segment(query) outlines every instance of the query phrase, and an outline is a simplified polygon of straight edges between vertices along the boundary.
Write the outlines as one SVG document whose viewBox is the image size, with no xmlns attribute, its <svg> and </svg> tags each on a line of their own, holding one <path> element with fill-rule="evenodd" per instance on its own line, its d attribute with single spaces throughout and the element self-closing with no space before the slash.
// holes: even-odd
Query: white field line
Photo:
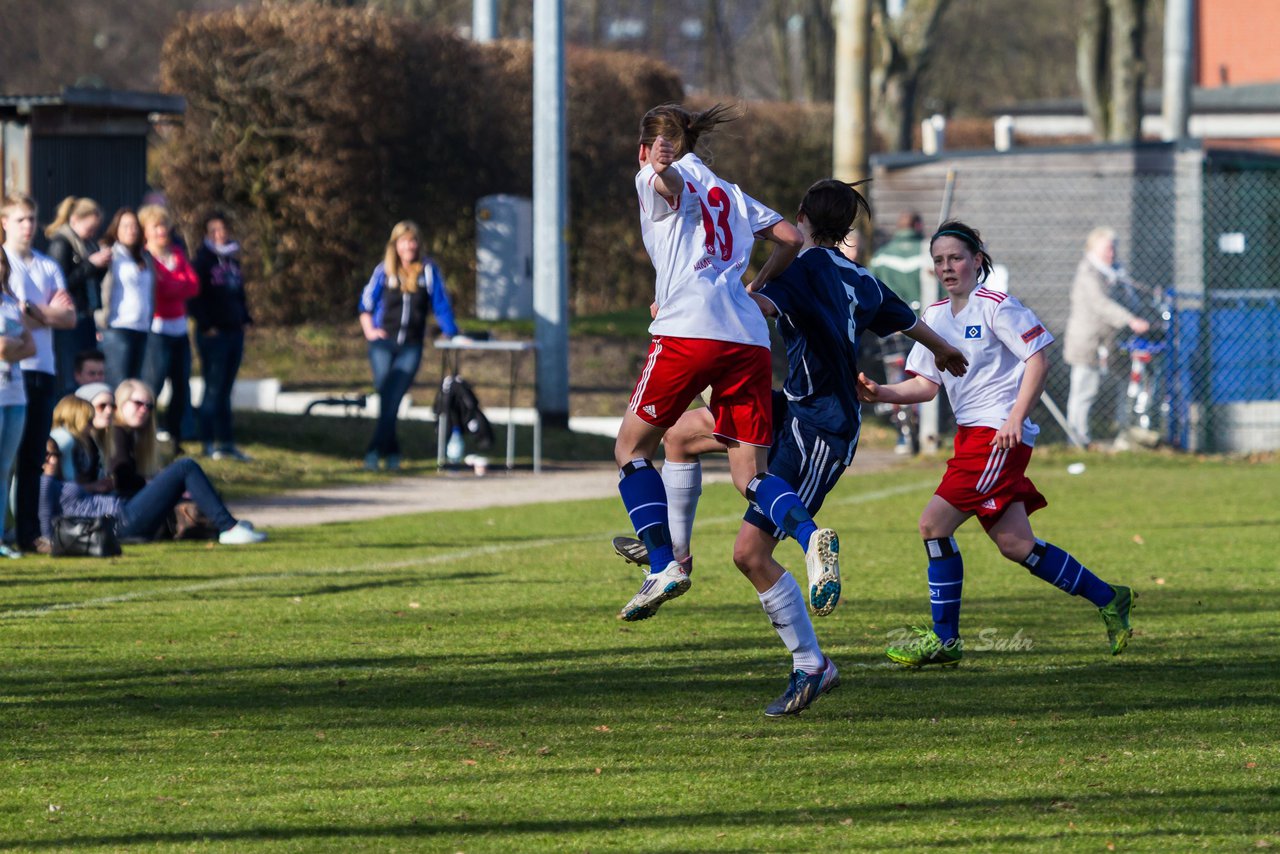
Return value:
<svg viewBox="0 0 1280 854">
<path fill-rule="evenodd" d="M 52 613 L 85 609 L 134 601 L 250 585 L 262 582 L 341 575 L 359 572 L 372 572 L 446 563 L 473 557 L 597 540 L 606 537 L 607 533 L 593 533 L 568 537 L 558 537 L 515 543 L 481 546 L 418 558 L 390 562 L 341 566 L 328 568 L 312 568 L 302 571 L 230 577 L 185 585 L 124 593 L 74 602 L 52 604 L 34 608 L 0 611 L 0 620 L 6 620 L 41 617 Z M 832 501 L 828 504 L 853 505 L 867 503 L 918 490 L 935 482 L 931 480 L 858 494 Z M 702 519 L 703 524 L 721 524 L 740 520 L 740 514 Z"/>
<path fill-rule="evenodd" d="M 69 603 L 59 603 L 35 608 L 0 611 L 0 619 L 12 619 L 43 616 L 54 612 L 75 610 L 152 598 L 193 593 L 254 584 L 259 582 L 342 575 L 357 572 L 372 572 L 446 563 L 471 557 L 598 539 L 598 535 L 591 534 L 476 547 L 412 559 L 390 562 L 341 566 L 326 568 L 312 568 L 302 571 L 230 577 L 186 585 L 131 592 Z"/>
</svg>

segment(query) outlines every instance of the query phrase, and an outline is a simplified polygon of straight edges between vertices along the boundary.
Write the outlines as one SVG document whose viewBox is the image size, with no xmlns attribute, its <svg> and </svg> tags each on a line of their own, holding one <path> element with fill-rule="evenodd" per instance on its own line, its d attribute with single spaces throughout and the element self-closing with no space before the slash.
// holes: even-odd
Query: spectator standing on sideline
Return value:
<svg viewBox="0 0 1280 854">
<path fill-rule="evenodd" d="M 107 382 L 114 387 L 129 378 L 141 378 L 149 330 L 154 313 L 155 295 L 155 277 L 154 262 L 145 248 L 143 232 L 137 215 L 132 208 L 125 207 L 116 212 L 104 235 L 104 242 L 111 247 L 112 256 L 110 268 L 103 282 L 100 324 L 103 328 L 103 348 L 106 358 Z"/>
<path fill-rule="evenodd" d="M 48 254 L 60 266 L 68 292 L 75 304 L 75 326 L 68 330 L 55 330 L 53 334 L 56 363 L 57 391 L 58 397 L 70 393 L 82 383 L 73 380 L 73 363 L 81 352 L 97 349 L 96 326 L 93 313 L 101 307 L 101 285 L 111 263 L 112 253 L 110 247 L 100 247 L 95 239 L 102 222 L 101 208 L 90 198 L 68 196 L 59 206 L 53 221 L 44 231 L 49 239 Z"/>
<path fill-rule="evenodd" d="M 213 458 L 246 461 L 251 459 L 236 447 L 234 440 L 231 395 L 243 356 L 245 327 L 253 322 L 248 310 L 240 259 L 240 246 L 233 238 L 226 216 L 218 211 L 206 216 L 204 224 L 205 237 L 192 262 L 199 282 L 199 292 L 188 304 L 188 310 L 196 325 L 196 341 L 204 384 L 204 393 L 199 412 L 199 427 L 205 454 Z"/>
<path fill-rule="evenodd" d="M 142 378 L 147 385 L 158 393 L 167 379 L 170 386 L 170 397 L 164 420 L 164 429 L 172 440 L 175 455 L 181 452 L 182 424 L 189 404 L 191 360 L 186 304 L 199 291 L 199 282 L 184 253 L 170 238 L 171 220 L 167 209 L 158 205 L 146 205 L 139 212 L 139 219 L 143 227 L 147 250 L 153 259 L 156 278 L 155 313 L 150 326 Z"/>
<path fill-rule="evenodd" d="M 387 242 L 383 261 L 377 265 L 359 300 L 359 320 L 366 339 L 375 388 L 379 398 L 379 416 L 365 456 L 365 469 L 376 470 L 381 459 L 389 472 L 398 470 L 401 463 L 397 432 L 397 415 L 400 403 L 412 384 L 421 363 L 429 313 L 434 313 L 445 337 L 450 338 L 458 333 L 443 276 L 434 261 L 424 256 L 420 228 L 410 220 L 395 224 Z"/>
<path fill-rule="evenodd" d="M 15 503 L 13 509 L 16 544 L 21 551 L 32 550 L 39 534 L 38 511 L 41 464 L 56 399 L 55 361 L 51 329 L 72 329 L 75 323 L 75 304 L 67 292 L 61 270 L 56 262 L 31 248 L 36 228 L 37 205 L 29 196 L 14 194 L 5 197 L 0 210 L 0 222 L 5 234 L 4 251 L 10 271 L 8 278 L 10 289 L 22 308 L 35 348 L 35 353 L 21 361 L 22 379 L 28 405 L 15 467 Z"/>
<path fill-rule="evenodd" d="M 21 360 L 34 354 L 35 349 L 32 337 L 23 320 L 22 309 L 10 289 L 9 280 L 10 269 L 6 252 L 0 251 L 0 526 L 8 513 L 9 484 L 26 417 L 26 398 L 22 380 Z M 21 552 L 0 541 L 0 557 L 21 558 Z"/>
<path fill-rule="evenodd" d="M 918 313 L 921 308 L 921 275 L 931 267 L 925 251 L 922 217 L 917 211 L 900 214 L 894 234 L 872 257 L 868 270 L 890 288 Z"/>
<path fill-rule="evenodd" d="M 1098 395 L 1111 341 L 1117 331 L 1127 327 L 1140 336 L 1149 330 L 1150 324 L 1113 299 L 1109 294 L 1120 278 L 1120 270 L 1116 264 L 1117 252 L 1115 232 L 1111 228 L 1099 227 L 1090 232 L 1086 239 L 1084 256 L 1078 264 L 1070 293 L 1070 306 L 1064 344 L 1064 360 L 1070 367 L 1070 381 L 1066 420 L 1078 440 L 1086 446 L 1091 443 L 1090 411 Z"/>
</svg>

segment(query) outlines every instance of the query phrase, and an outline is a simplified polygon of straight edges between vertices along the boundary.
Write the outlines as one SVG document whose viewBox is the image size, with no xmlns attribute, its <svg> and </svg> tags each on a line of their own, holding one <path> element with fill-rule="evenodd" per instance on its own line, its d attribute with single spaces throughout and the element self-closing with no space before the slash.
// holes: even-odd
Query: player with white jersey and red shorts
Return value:
<svg viewBox="0 0 1280 854">
<path fill-rule="evenodd" d="M 975 514 L 1004 557 L 1023 565 L 1034 575 L 1095 605 L 1102 615 L 1113 656 L 1123 652 L 1131 635 L 1129 615 L 1135 594 L 1129 587 L 1107 585 L 1065 550 L 1035 537 L 1027 516 L 1048 503 L 1025 473 L 1039 429 L 1027 416 L 1042 394 L 1048 371 L 1047 347 L 1055 340 L 1032 311 L 1010 295 L 981 287 L 993 265 L 976 229 L 953 220 L 940 226 L 929 243 L 936 274 L 950 298 L 929 306 L 921 316 L 928 325 L 967 356 L 970 370 L 962 377 L 941 374 L 927 351 L 917 343 L 907 358 L 908 380 L 883 386 L 859 375 L 859 396 L 864 402 L 917 403 L 933 399 L 944 386 L 958 425 L 953 454 L 942 481 L 920 517 L 919 528 L 926 548 L 933 627 L 914 627 L 915 639 L 887 648 L 888 657 L 904 666 L 957 665 L 962 657 L 959 621 L 964 565 L 953 535 L 961 524 Z"/>
<path fill-rule="evenodd" d="M 641 121 L 636 183 L 643 240 L 657 272 L 650 352 L 624 416 L 615 445 L 615 459 L 620 469 L 619 490 L 632 524 L 650 554 L 650 571 L 638 593 L 622 608 L 618 618 L 632 622 L 653 616 L 661 604 L 686 592 L 691 585 L 688 567 L 675 558 L 671 543 L 664 483 L 652 460 L 663 437 L 703 389 L 710 387 L 715 434 L 727 447 L 734 486 L 804 547 L 811 573 L 823 578 L 823 590 L 839 599 L 838 539 L 834 531 L 817 528 L 798 496 L 784 480 L 767 472 L 767 451 L 772 441 L 771 368 L 768 326 L 747 288 L 761 286 L 791 264 L 804 240 L 782 217 L 711 171 L 693 151 L 701 135 L 737 115 L 720 104 L 697 114 L 671 103 L 650 110 Z M 775 247 L 750 286 L 742 283 L 755 239 L 772 242 Z"/>
</svg>

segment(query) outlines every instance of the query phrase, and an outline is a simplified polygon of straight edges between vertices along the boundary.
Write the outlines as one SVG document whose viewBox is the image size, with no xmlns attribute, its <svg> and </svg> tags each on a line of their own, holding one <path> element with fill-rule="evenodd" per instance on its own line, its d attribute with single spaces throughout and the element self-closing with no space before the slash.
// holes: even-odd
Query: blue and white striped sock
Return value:
<svg viewBox="0 0 1280 854">
<path fill-rule="evenodd" d="M 783 478 L 762 472 L 750 482 L 746 491 L 746 498 L 756 504 L 762 514 L 768 517 L 775 525 L 797 541 L 806 552 L 810 538 L 818 529 L 803 502 Z"/>
<path fill-rule="evenodd" d="M 1055 545 L 1037 539 L 1031 553 L 1021 562 L 1032 574 L 1072 595 L 1081 596 L 1100 608 L 1109 604 L 1116 595 L 1114 590 L 1085 567 L 1071 555 Z"/>
</svg>

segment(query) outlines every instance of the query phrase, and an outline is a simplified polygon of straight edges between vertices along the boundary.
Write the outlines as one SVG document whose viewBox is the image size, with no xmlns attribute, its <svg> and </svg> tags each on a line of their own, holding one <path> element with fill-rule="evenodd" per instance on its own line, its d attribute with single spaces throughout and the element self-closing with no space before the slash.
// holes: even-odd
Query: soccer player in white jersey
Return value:
<svg viewBox="0 0 1280 854">
<path fill-rule="evenodd" d="M 657 271 L 651 349 L 624 416 L 615 445 L 615 459 L 620 469 L 619 491 L 636 532 L 650 552 L 650 572 L 638 593 L 622 608 L 618 618 L 633 622 L 651 617 L 662 603 L 685 593 L 691 584 L 687 567 L 675 559 L 669 530 L 665 486 L 651 460 L 663 436 L 704 388 L 710 387 L 716 436 L 727 446 L 733 484 L 804 548 L 811 578 L 818 577 L 822 608 L 839 598 L 838 538 L 833 530 L 817 528 L 798 496 L 784 480 L 767 472 L 767 450 L 772 441 L 771 364 L 767 323 L 748 293 L 786 269 L 804 242 L 798 231 L 774 212 L 710 170 L 694 151 L 701 135 L 737 115 L 720 104 L 697 114 L 671 103 L 650 110 L 641 121 L 636 185 L 644 244 Z M 749 287 L 742 280 L 755 238 L 774 243 L 772 252 Z"/>
<path fill-rule="evenodd" d="M 915 628 L 915 639 L 887 649 L 890 659 L 910 667 L 958 665 L 963 652 L 958 628 L 964 565 L 953 534 L 963 522 L 975 514 L 1003 556 L 1026 567 L 1032 574 L 1097 606 L 1104 622 L 1113 656 L 1123 652 L 1132 633 L 1129 617 L 1135 593 L 1129 588 L 1105 583 L 1064 550 L 1035 536 L 1027 515 L 1048 504 L 1025 474 L 1039 428 L 1027 417 L 1043 391 L 1049 367 L 1045 349 L 1054 340 L 1034 313 L 1012 296 L 980 287 L 993 265 L 976 229 L 952 220 L 940 226 L 929 242 L 935 273 L 950 297 L 927 307 L 921 319 L 967 356 L 970 370 L 962 377 L 940 374 L 930 354 L 917 343 L 907 358 L 907 381 L 882 386 L 859 375 L 859 397 L 865 402 L 916 403 L 934 399 L 940 386 L 945 388 L 958 425 L 953 454 L 941 483 L 920 517 L 919 529 L 926 548 L 933 628 Z"/>
</svg>

